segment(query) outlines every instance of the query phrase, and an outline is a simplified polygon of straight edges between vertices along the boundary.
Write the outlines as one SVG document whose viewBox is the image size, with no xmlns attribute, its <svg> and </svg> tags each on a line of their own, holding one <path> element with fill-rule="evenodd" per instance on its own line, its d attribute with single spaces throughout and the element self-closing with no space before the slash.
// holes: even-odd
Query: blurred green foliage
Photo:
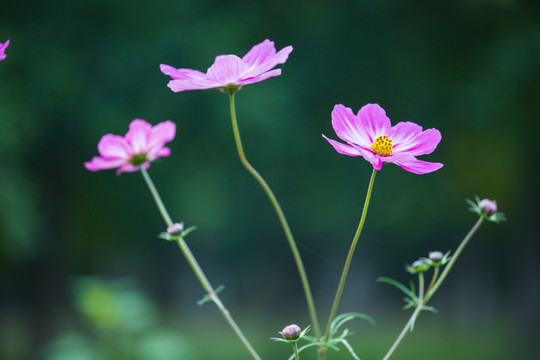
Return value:
<svg viewBox="0 0 540 360">
<path fill-rule="evenodd" d="M 362 358 L 381 358 L 405 320 L 398 294 L 375 282 L 377 275 L 404 279 L 403 265 L 433 250 L 453 250 L 475 220 L 463 200 L 476 196 L 494 198 L 510 220 L 502 225 L 485 224 L 432 304 L 441 311 L 430 324 L 420 323 L 395 358 L 433 358 L 433 351 L 441 349 L 440 359 L 534 358 L 540 313 L 537 280 L 540 270 L 537 216 L 538 190 L 538 100 L 540 96 L 540 10 L 537 2 L 512 0 L 400 1 L 218 1 L 212 0 L 116 1 L 20 0 L 1 5 L 0 41 L 12 40 L 0 66 L 0 359 L 35 358 L 44 345 L 56 339 L 67 347 L 89 346 L 87 358 L 97 349 L 88 344 L 69 290 L 72 276 L 130 277 L 139 280 L 142 293 L 151 294 L 160 313 L 189 340 L 196 359 L 213 359 L 217 348 L 225 358 L 237 359 L 246 355 L 212 306 L 196 307 L 203 292 L 174 245 L 156 238 L 165 229 L 139 174 L 89 173 L 81 164 L 96 154 L 96 144 L 104 133 L 124 134 L 131 119 L 143 118 L 154 124 L 170 118 L 179 126 L 171 156 L 152 165 L 151 173 L 175 220 L 198 226 L 189 243 L 214 285 L 225 284 L 224 301 L 266 358 L 284 358 L 287 353 L 268 340 L 291 321 L 306 327 L 307 316 L 295 267 L 275 215 L 256 183 L 243 171 L 235 153 L 226 97 L 215 90 L 172 94 L 158 64 L 205 70 L 218 54 L 244 54 L 253 45 L 269 37 L 280 48 L 292 44 L 294 49 L 280 76 L 245 88 L 237 96 L 237 109 L 247 157 L 273 187 L 287 215 L 304 258 L 322 321 L 326 316 L 345 254 L 358 221 L 371 168 L 364 160 L 338 155 L 320 135 L 333 136 L 329 114 L 337 102 L 357 110 L 367 102 L 378 102 L 393 122 L 410 121 L 442 130 L 443 140 L 435 152 L 423 159 L 445 163 L 442 170 L 420 177 L 389 165 L 378 175 L 366 224 L 340 310 L 369 312 L 379 324 L 350 342 Z M 107 288 L 88 306 L 117 301 L 105 296 Z M 60 340 L 59 336 L 74 328 L 80 329 Z M 92 316 L 110 318 L 99 310 Z"/>
<path fill-rule="evenodd" d="M 193 358 L 189 343 L 179 333 L 157 327 L 158 317 L 157 310 L 150 300 L 130 281 L 126 279 L 118 280 L 113 282 L 94 278 L 80 278 L 73 281 L 73 296 L 76 307 L 90 325 L 91 335 L 84 335 L 72 330 L 62 334 L 47 344 L 43 351 L 44 359 L 51 360 L 78 359 L 82 360 L 119 359 L 158 360 L 189 359 Z"/>
</svg>

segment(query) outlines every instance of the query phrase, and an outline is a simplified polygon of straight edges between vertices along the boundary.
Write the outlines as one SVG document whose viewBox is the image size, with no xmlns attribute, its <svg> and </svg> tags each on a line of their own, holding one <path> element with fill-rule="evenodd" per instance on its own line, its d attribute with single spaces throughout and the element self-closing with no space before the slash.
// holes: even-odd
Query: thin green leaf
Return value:
<svg viewBox="0 0 540 360">
<path fill-rule="evenodd" d="M 352 347 L 347 340 L 343 339 L 339 340 L 345 347 L 353 357 L 356 360 L 361 360 L 354 351 Z"/>
<path fill-rule="evenodd" d="M 331 326 L 331 330 L 330 333 L 332 337 L 338 332 L 339 328 L 345 324 L 347 322 L 356 318 L 363 319 L 369 322 L 373 325 L 375 325 L 375 322 L 373 318 L 367 314 L 355 312 L 349 312 L 351 313 L 346 313 L 338 315 L 333 321 Z"/>
<path fill-rule="evenodd" d="M 272 340 L 281 342 L 290 343 L 290 340 L 286 340 L 282 338 L 269 338 Z"/>
<path fill-rule="evenodd" d="M 422 311 L 429 311 L 435 313 L 435 314 L 439 312 L 438 311 L 435 307 L 431 306 L 424 306 L 422 309 Z"/>
<path fill-rule="evenodd" d="M 318 342 L 318 340 L 316 337 L 312 336 L 309 336 L 307 335 L 302 338 L 307 341 L 312 343 L 314 342 Z"/>
<path fill-rule="evenodd" d="M 197 305 L 201 306 L 206 303 L 210 301 L 213 301 L 212 297 L 209 294 L 205 294 L 201 300 L 197 301 Z M 214 294 L 217 294 L 222 291 L 225 287 L 224 285 L 220 285 L 219 287 L 215 289 Z"/>
<path fill-rule="evenodd" d="M 404 301 L 408 304 L 404 305 L 403 309 L 406 310 L 417 306 L 417 302 L 409 298 L 404 298 Z"/>
<path fill-rule="evenodd" d="M 186 236 L 191 232 L 197 229 L 197 227 L 196 226 L 192 226 L 188 228 L 181 232 L 180 236 L 183 238 L 185 238 L 185 236 Z"/>
<path fill-rule="evenodd" d="M 385 277 L 379 277 L 376 281 L 387 283 L 394 286 L 403 292 L 410 298 L 416 300 L 417 300 L 417 296 L 414 293 L 414 292 L 409 289 L 399 282 L 393 279 Z"/>
</svg>

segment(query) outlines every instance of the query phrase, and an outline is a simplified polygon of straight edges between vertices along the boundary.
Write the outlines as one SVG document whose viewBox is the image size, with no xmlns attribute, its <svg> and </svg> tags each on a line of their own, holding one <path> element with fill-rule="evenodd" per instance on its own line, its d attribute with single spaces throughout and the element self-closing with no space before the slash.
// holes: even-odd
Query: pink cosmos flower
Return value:
<svg viewBox="0 0 540 360">
<path fill-rule="evenodd" d="M 0 43 L 0 61 L 4 60 L 6 57 L 5 50 L 8 46 L 10 42 L 10 40 L 6 40 L 4 44 Z"/>
<path fill-rule="evenodd" d="M 361 156 L 373 165 L 374 169 L 378 170 L 382 168 L 383 163 L 393 163 L 412 173 L 421 174 L 432 172 L 441 168 L 444 164 L 428 162 L 416 159 L 420 155 L 429 154 L 434 151 L 441 139 L 441 133 L 436 129 L 430 129 L 423 131 L 422 127 L 412 122 L 401 122 L 392 127 L 384 110 L 377 104 L 367 104 L 360 109 L 356 116 L 351 109 L 340 104 L 335 106 L 332 115 L 332 125 L 336 133 L 346 144 L 330 139 L 323 135 L 335 149 L 339 153 L 351 156 Z"/>
<path fill-rule="evenodd" d="M 281 74 L 281 69 L 276 69 L 272 70 L 276 65 L 285 63 L 293 49 L 292 46 L 288 46 L 276 53 L 274 42 L 267 39 L 255 46 L 245 55 L 241 58 L 235 55 L 221 55 L 216 57 L 212 66 L 204 73 L 196 70 L 188 69 L 178 69 L 161 63 L 160 68 L 161 72 L 169 76 L 173 79 L 167 85 L 172 91 L 177 92 L 188 90 L 194 90 L 231 87 L 237 87 L 262 81 L 271 77 L 278 76 Z"/>
<path fill-rule="evenodd" d="M 90 161 L 83 164 L 88 170 L 93 171 L 103 170 L 117 168 L 117 175 L 123 172 L 133 172 L 138 170 L 141 164 L 146 169 L 150 167 L 150 162 L 160 157 L 165 157 L 170 155 L 170 149 L 163 146 L 174 139 L 176 130 L 176 125 L 169 120 L 153 126 L 144 120 L 140 119 L 136 119 L 131 122 L 128 133 L 123 137 L 118 135 L 110 134 L 104 135 L 98 144 L 98 149 L 100 156 L 96 156 Z"/>
</svg>

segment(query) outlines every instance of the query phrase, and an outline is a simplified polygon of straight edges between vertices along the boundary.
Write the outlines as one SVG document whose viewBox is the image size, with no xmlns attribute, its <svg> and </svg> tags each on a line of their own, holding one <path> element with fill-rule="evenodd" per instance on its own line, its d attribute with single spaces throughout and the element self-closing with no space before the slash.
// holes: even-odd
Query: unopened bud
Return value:
<svg viewBox="0 0 540 360">
<path fill-rule="evenodd" d="M 180 235 L 184 229 L 184 227 L 183 223 L 174 223 L 167 228 L 167 233 L 171 235 L 176 236 Z"/>
<path fill-rule="evenodd" d="M 434 262 L 437 263 L 441 261 L 443 259 L 444 255 L 442 252 L 438 251 L 432 251 L 434 252 L 429 252 L 429 259 Z"/>
<path fill-rule="evenodd" d="M 406 267 L 407 271 L 413 274 L 417 274 L 426 271 L 430 266 L 430 264 L 424 260 L 423 259 L 419 259 L 412 263 L 412 265 Z"/>
<path fill-rule="evenodd" d="M 297 325 L 296 324 L 292 324 L 292 325 L 287 326 L 283 329 L 281 333 L 284 339 L 287 340 L 295 340 L 299 337 L 301 332 L 301 328 Z"/>
<path fill-rule="evenodd" d="M 497 204 L 495 200 L 484 199 L 479 202 L 479 206 L 482 211 L 489 215 L 493 214 L 497 212 Z"/>
</svg>

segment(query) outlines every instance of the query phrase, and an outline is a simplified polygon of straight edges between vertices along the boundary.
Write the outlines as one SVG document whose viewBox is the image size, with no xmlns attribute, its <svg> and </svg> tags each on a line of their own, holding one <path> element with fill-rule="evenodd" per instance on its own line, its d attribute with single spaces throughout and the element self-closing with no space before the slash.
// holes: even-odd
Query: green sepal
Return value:
<svg viewBox="0 0 540 360">
<path fill-rule="evenodd" d="M 408 298 L 405 298 L 417 302 L 418 300 L 418 296 L 413 292 L 415 291 L 408 288 L 396 280 L 390 278 L 384 277 L 381 277 L 377 278 L 377 281 L 387 283 L 394 286 L 400 290 L 407 295 Z M 411 282 L 411 287 L 413 287 L 413 285 Z"/>
<path fill-rule="evenodd" d="M 164 239 L 168 241 L 177 241 L 181 238 L 183 238 L 191 232 L 195 230 L 196 230 L 196 226 L 192 226 L 184 230 L 178 235 L 172 235 L 166 232 L 163 232 L 158 235 L 159 238 Z"/>
</svg>

